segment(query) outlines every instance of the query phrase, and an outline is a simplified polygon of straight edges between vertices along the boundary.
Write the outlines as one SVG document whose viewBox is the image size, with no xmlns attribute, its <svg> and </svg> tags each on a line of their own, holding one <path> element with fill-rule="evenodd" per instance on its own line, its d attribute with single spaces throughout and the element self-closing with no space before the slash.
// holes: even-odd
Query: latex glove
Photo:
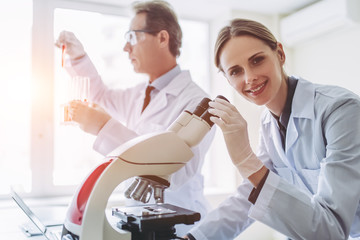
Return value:
<svg viewBox="0 0 360 240">
<path fill-rule="evenodd" d="M 215 100 L 209 103 L 210 108 L 208 111 L 215 116 L 210 117 L 210 120 L 220 127 L 223 133 L 224 139 L 231 159 L 233 163 L 237 168 L 243 178 L 247 178 L 259 170 L 263 167 L 263 163 L 259 160 L 252 150 L 248 138 L 247 123 L 238 111 L 235 106 L 228 102 L 220 98 L 216 98 Z"/>
<path fill-rule="evenodd" d="M 66 31 L 62 31 L 59 35 L 58 39 L 56 40 L 55 45 L 61 49 L 64 44 L 65 46 L 65 51 L 72 60 L 78 59 L 82 57 L 86 54 L 84 50 L 84 48 L 80 41 L 77 39 L 73 32 Z"/>
<path fill-rule="evenodd" d="M 84 131 L 93 135 L 97 135 L 102 128 L 111 118 L 111 116 L 105 112 L 102 108 L 95 104 L 90 105 L 89 103 L 78 100 L 74 100 L 69 103 L 69 114 L 72 120 L 73 121 L 78 123 L 80 128 Z"/>
</svg>

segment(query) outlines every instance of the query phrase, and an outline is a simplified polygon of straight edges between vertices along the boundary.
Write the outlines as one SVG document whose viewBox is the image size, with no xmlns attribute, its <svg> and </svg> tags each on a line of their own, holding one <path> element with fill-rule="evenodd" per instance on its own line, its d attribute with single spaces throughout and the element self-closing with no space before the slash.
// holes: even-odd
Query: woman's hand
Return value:
<svg viewBox="0 0 360 240">
<path fill-rule="evenodd" d="M 238 169 L 240 173 L 243 178 L 247 178 L 259 170 L 263 167 L 262 163 L 253 152 L 249 143 L 247 127 L 247 123 L 238 111 L 235 106 L 225 100 L 217 98 L 212 102 L 208 102 L 210 107 L 209 112 L 214 115 L 209 119 L 221 128 L 228 151 L 231 159 L 234 164 Z"/>
<path fill-rule="evenodd" d="M 79 123 L 79 127 L 84 131 L 91 134 L 96 135 L 101 129 L 111 118 L 111 116 L 105 112 L 102 108 L 94 104 L 90 105 L 89 103 L 77 100 L 69 102 L 69 114 L 71 117 L 72 121 Z"/>
</svg>

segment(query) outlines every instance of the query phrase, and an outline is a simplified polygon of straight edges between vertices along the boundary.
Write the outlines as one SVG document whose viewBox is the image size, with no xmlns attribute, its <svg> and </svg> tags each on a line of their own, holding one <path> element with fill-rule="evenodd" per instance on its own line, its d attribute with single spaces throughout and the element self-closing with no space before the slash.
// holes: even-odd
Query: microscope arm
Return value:
<svg viewBox="0 0 360 240">
<path fill-rule="evenodd" d="M 143 175 L 168 176 L 182 167 L 194 156 L 190 147 L 173 132 L 164 132 L 162 133 L 146 135 L 132 140 L 123 145 L 110 154 L 107 158 L 108 162 L 104 163 L 100 166 L 100 170 L 96 171 L 96 175 L 91 174 L 84 182 L 78 192 L 78 197 L 74 199 L 68 214 L 73 214 L 73 216 L 67 216 L 67 219 L 78 220 L 73 223 L 66 221 L 64 226 L 68 229 L 76 229 L 75 224 L 81 226 L 78 232 L 72 232 L 81 236 L 81 239 L 91 240 L 106 239 L 112 239 L 111 235 L 119 237 L 121 230 L 111 227 L 105 215 L 105 209 L 109 198 L 114 189 L 122 182 L 131 177 Z M 168 162 L 170 156 L 172 156 L 172 161 Z"/>
</svg>

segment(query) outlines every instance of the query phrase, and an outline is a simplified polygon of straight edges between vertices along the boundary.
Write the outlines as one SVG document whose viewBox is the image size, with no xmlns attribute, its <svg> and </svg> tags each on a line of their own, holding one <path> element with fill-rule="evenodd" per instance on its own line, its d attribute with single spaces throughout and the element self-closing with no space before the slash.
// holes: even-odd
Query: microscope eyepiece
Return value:
<svg viewBox="0 0 360 240">
<path fill-rule="evenodd" d="M 226 102 L 229 102 L 229 100 L 223 96 L 222 95 L 219 95 L 215 97 L 218 98 L 228 101 Z"/>
<path fill-rule="evenodd" d="M 213 100 L 211 100 L 208 98 L 203 98 L 203 99 L 198 105 L 195 110 L 193 114 L 196 115 L 205 121 L 212 127 L 214 124 L 210 119 L 211 116 L 214 116 L 208 112 L 209 107 L 208 103 Z M 215 98 L 220 98 L 229 102 L 224 96 L 220 95 L 219 95 Z"/>
<path fill-rule="evenodd" d="M 199 117 L 201 117 L 202 114 L 207 110 L 209 106 L 208 103 L 212 100 L 208 98 L 203 98 L 199 104 L 197 106 L 193 113 L 195 115 Z"/>
<path fill-rule="evenodd" d="M 208 123 L 211 128 L 214 124 L 210 119 L 211 116 L 214 116 L 207 111 L 205 112 L 200 116 L 201 118 L 202 119 Z"/>
</svg>

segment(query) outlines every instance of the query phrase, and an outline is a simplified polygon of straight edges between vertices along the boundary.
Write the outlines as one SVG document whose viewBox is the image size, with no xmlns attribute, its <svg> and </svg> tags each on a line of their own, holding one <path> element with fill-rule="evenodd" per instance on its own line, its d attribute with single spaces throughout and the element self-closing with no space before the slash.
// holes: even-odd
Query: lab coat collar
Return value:
<svg viewBox="0 0 360 240">
<path fill-rule="evenodd" d="M 312 83 L 301 78 L 296 78 L 299 80 L 298 81 L 293 98 L 291 114 L 289 122 L 291 118 L 302 118 L 313 119 L 314 117 L 314 108 L 313 110 L 315 91 L 314 86 Z M 271 122 L 272 116 L 268 109 L 264 110 L 267 114 L 263 115 L 264 119 L 263 123 L 265 124 L 269 124 Z"/>
<path fill-rule="evenodd" d="M 172 95 L 176 97 L 182 92 L 191 81 L 190 71 L 183 71 L 175 77 L 166 87 L 164 87 L 162 91 L 160 91 L 158 95 L 159 99 L 157 99 L 157 103 L 159 103 L 158 107 L 161 108 L 165 107 L 167 104 L 167 95 Z"/>
<path fill-rule="evenodd" d="M 153 82 L 151 85 L 155 87 L 156 89 L 160 91 L 170 83 L 175 77 L 181 73 L 181 70 L 179 65 L 176 65 L 174 68 L 169 71 L 153 81 Z"/>
<path fill-rule="evenodd" d="M 285 152 L 289 152 L 288 151 L 296 141 L 298 137 L 298 130 L 295 123 L 295 119 L 299 118 L 308 119 L 314 119 L 314 103 L 315 91 L 314 86 L 312 83 L 298 77 L 298 82 L 295 91 L 292 104 L 292 109 L 287 128 L 286 147 Z M 271 121 L 275 121 L 272 116 L 268 109 L 265 110 L 265 115 L 263 115 L 263 124 L 266 125 L 271 123 Z M 278 131 L 275 124 L 273 124 L 272 137 L 276 138 L 278 134 Z M 278 145 L 278 151 L 283 152 L 281 144 Z M 279 141 L 274 141 L 281 143 L 280 139 L 275 139 Z M 286 163 L 290 168 L 289 164 L 291 165 L 294 163 Z"/>
<path fill-rule="evenodd" d="M 314 97 L 315 92 L 313 84 L 303 79 L 299 79 L 294 95 L 292 107 L 292 112 L 289 120 L 287 129 L 286 146 L 286 151 L 287 153 L 296 141 L 299 135 L 297 127 L 295 123 L 295 119 L 300 119 L 298 118 L 307 119 L 314 119 Z"/>
<path fill-rule="evenodd" d="M 176 96 L 178 96 L 185 88 L 189 83 L 190 85 L 191 79 L 190 72 L 186 70 L 187 71 L 183 71 L 174 78 L 164 89 L 164 93 L 169 94 Z"/>
<path fill-rule="evenodd" d="M 170 81 L 168 85 L 163 88 L 155 97 L 155 98 L 149 103 L 153 105 L 151 109 L 153 110 L 151 111 L 144 111 L 141 117 L 146 117 L 157 113 L 167 106 L 168 102 L 167 94 L 168 95 L 172 95 L 176 97 L 191 83 L 191 79 L 190 72 L 188 71 L 180 71 L 182 72 L 175 77 L 175 78 Z"/>
<path fill-rule="evenodd" d="M 294 95 L 292 107 L 292 114 L 291 114 L 293 118 L 302 118 L 313 119 L 314 117 L 314 104 L 315 92 L 314 85 L 310 82 L 300 78 L 299 77 L 297 86 Z"/>
</svg>

